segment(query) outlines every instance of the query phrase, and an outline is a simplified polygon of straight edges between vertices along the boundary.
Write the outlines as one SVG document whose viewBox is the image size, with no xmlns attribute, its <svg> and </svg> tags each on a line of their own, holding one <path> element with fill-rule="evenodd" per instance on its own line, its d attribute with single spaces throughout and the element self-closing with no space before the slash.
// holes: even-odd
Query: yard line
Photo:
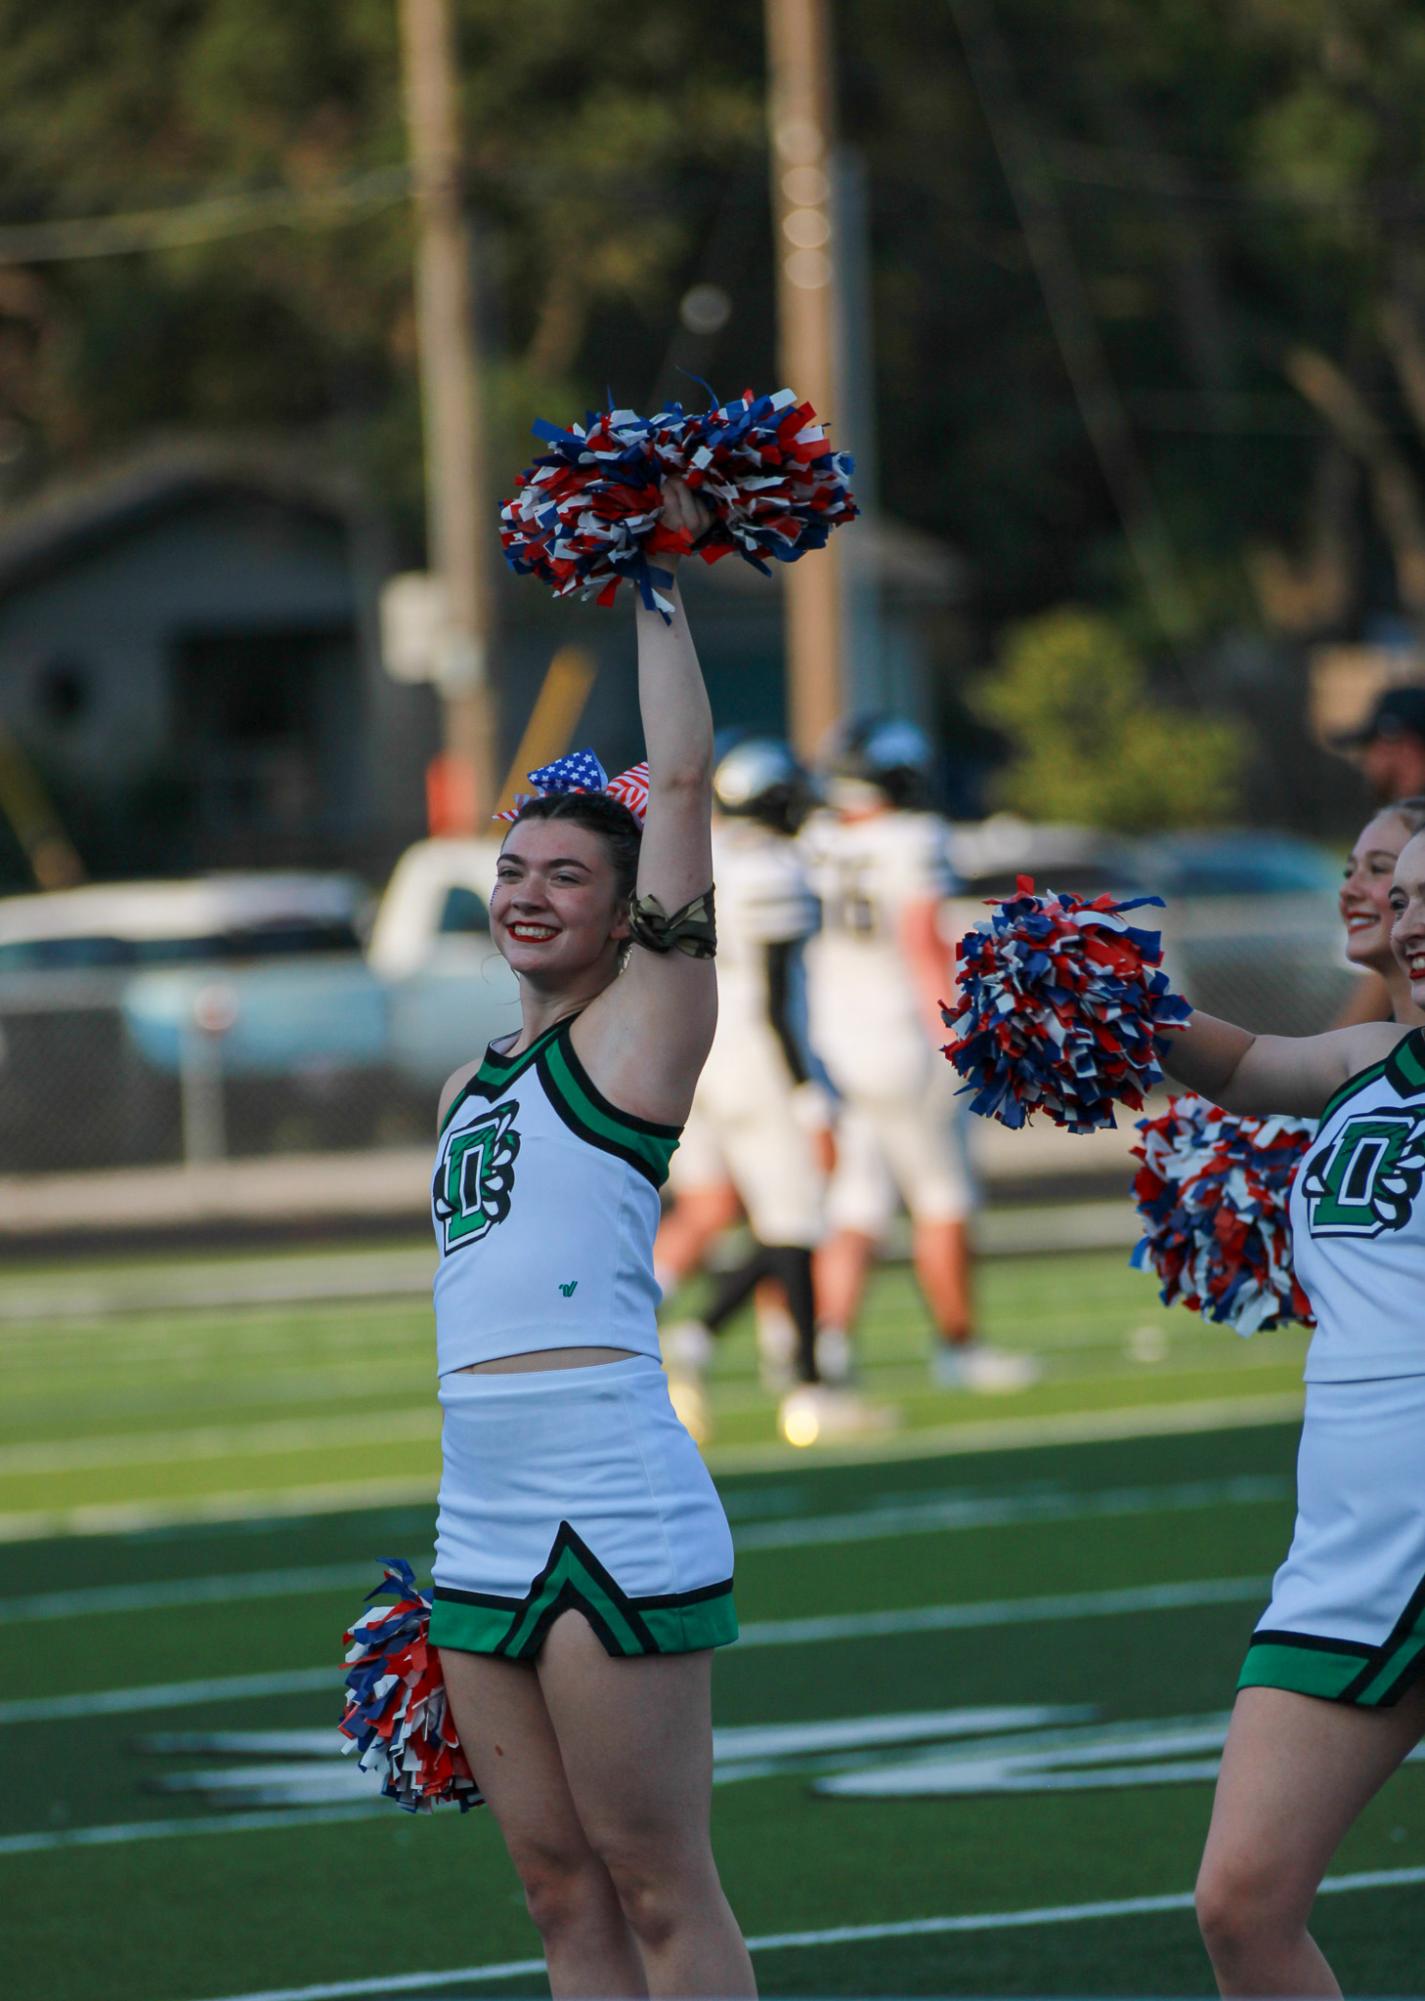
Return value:
<svg viewBox="0 0 1425 2001">
<path fill-rule="evenodd" d="M 410 1409 L 328 1418 L 305 1417 L 268 1420 L 245 1425 L 207 1426 L 96 1439 L 68 1439 L 0 1447 L 0 1477 L 120 1466 L 307 1451 L 322 1445 L 340 1446 L 417 1439 L 437 1440 L 440 1415 L 433 1404 Z"/>
<path fill-rule="evenodd" d="M 363 1817 L 387 1804 L 377 1794 L 370 1801 L 319 1808 L 251 1812 L 81 1828 L 0 1837 L 0 1856 L 49 1852 L 68 1848 L 119 1845 L 132 1841 L 195 1834 L 213 1834 L 293 1828 Z"/>
<path fill-rule="evenodd" d="M 818 1445 L 801 1459 L 822 1464 L 877 1463 L 907 1458 L 978 1453 L 1264 1426 L 1300 1421 L 1304 1400 L 1300 1388 L 1285 1392 L 1122 1407 L 1022 1418 L 990 1418 L 904 1431 L 877 1438 Z M 715 1474 L 785 1469 L 790 1449 L 783 1445 L 714 1446 L 708 1451 L 708 1463 Z"/>
<path fill-rule="evenodd" d="M 738 1645 L 751 1647 L 795 1645 L 931 1632 L 978 1629 L 1043 1621 L 1065 1621 L 1249 1601 L 1261 1597 L 1267 1588 L 1265 1579 L 1248 1577 L 935 1606 L 885 1612 L 822 1616 L 743 1624 Z"/>
<path fill-rule="evenodd" d="M 1055 1415 L 1038 1418 L 982 1420 L 910 1431 L 873 1441 L 816 1448 L 816 1464 L 891 1462 L 912 1458 L 1012 1450 L 1271 1425 L 1300 1420 L 1301 1392 Z M 0 1541 L 132 1532 L 193 1522 L 287 1517 L 361 1507 L 365 1502 L 416 1503 L 434 1498 L 432 1477 L 400 1476 L 272 1490 L 243 1490 L 175 1500 L 84 1504 L 72 1508 L 0 1513 Z M 780 1472 L 812 1462 L 783 1445 L 712 1448 L 708 1456 L 713 1473 Z"/>
<path fill-rule="evenodd" d="M 775 1518 L 734 1527 L 736 1553 L 930 1533 L 947 1533 L 1046 1520 L 1070 1522 L 1138 1514 L 1277 1502 L 1291 1495 L 1291 1481 L 1279 1476 L 1243 1476 L 1231 1479 L 1079 1492 L 1056 1487 L 1017 1495 L 930 1498 L 864 1508 L 854 1513 Z M 150 1583 L 87 1587 L 0 1599 L 0 1621 L 37 1621 L 108 1613 L 147 1612 L 196 1603 L 224 1603 L 370 1585 L 376 1573 L 371 1562 L 199 1577 Z"/>
<path fill-rule="evenodd" d="M 1092 1902 L 770 1934 L 746 1940 L 752 1953 L 876 1942 L 892 1939 L 1046 1927 L 1060 1924 L 1190 1911 L 1195 1903 L 1191 1891 Z M 407 1973 L 228 1996 L 224 2001 L 357 2001 L 357 1997 L 380 1997 L 420 1993 L 470 1982 L 486 1982 L 542 1974 L 546 1968 L 542 1957 L 423 1974 Z M 1416 1866 L 1328 1878 L 1320 1885 L 1320 1894 L 1340 1894 L 1425 1884 L 1425 1867 Z"/>
<path fill-rule="evenodd" d="M 771 1647 L 1059 1621 L 1247 1602 L 1264 1597 L 1268 1585 L 1262 1577 L 1237 1577 L 1086 1592 L 747 1623 L 741 1628 L 741 1647 Z M 231 1700 L 337 1685 L 339 1664 L 326 1667 L 53 1697 L 40 1697 L 0 1702 L 0 1726 Z"/>
</svg>

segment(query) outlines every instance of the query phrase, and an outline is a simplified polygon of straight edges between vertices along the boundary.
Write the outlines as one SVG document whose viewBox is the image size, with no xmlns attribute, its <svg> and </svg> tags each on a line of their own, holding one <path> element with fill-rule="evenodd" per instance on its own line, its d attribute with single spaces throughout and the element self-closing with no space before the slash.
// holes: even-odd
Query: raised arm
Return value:
<svg viewBox="0 0 1425 2001">
<path fill-rule="evenodd" d="M 711 835 L 712 718 L 703 679 L 675 577 L 670 622 L 640 603 L 635 611 L 639 700 L 649 771 L 649 792 L 637 883 L 638 899 L 652 896 L 669 918 L 712 888 Z M 575 1032 L 576 1045 L 597 1086 L 623 1110 L 658 1122 L 682 1123 L 717 1023 L 714 962 L 676 949 L 661 953 L 634 942 L 624 972 L 586 1011 Z M 663 562 L 675 569 L 681 544 L 686 548 L 709 526 L 709 513 L 682 482 L 673 478 L 665 486 Z"/>
<path fill-rule="evenodd" d="M 1351 1076 L 1387 1055 L 1407 1030 L 1390 1023 L 1363 1024 L 1305 1037 L 1256 1035 L 1223 1020 L 1195 1010 L 1185 1030 L 1167 1036 L 1163 1067 L 1170 1077 L 1231 1112 L 1259 1115 L 1319 1116 L 1334 1093 Z"/>
</svg>

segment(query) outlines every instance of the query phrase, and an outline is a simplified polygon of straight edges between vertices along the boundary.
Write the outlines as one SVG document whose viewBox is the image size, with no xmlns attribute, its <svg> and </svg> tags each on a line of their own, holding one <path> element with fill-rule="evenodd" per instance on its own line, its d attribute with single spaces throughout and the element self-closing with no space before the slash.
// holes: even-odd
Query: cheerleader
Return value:
<svg viewBox="0 0 1425 2001">
<path fill-rule="evenodd" d="M 1425 1029 L 1404 1022 L 1365 1024 L 1302 1039 L 1255 1035 L 1199 1012 L 1170 1043 L 1163 1062 L 1178 1081 L 1233 1112 L 1318 1117 L 1321 1123 L 1292 1188 L 1294 1265 L 1318 1321 L 1308 1354 L 1295 1535 L 1241 1673 L 1196 1894 L 1199 1922 L 1223 1995 L 1335 1996 L 1341 1992 L 1307 1925 L 1323 1873 L 1350 1825 L 1425 1732 L 1425 1228 Z M 1400 998 L 1417 1024 L 1425 1007 L 1425 834 L 1413 833 L 1399 847 L 1385 895 Z M 1411 802 L 1373 820 L 1353 855 L 1341 901 L 1355 959 L 1370 964 L 1372 881 L 1393 839 L 1419 823 Z"/>
<path fill-rule="evenodd" d="M 649 770 L 645 828 L 620 800 L 598 791 L 553 791 L 522 805 L 502 847 L 490 909 L 493 940 L 520 980 L 521 1029 L 452 1076 L 442 1094 L 433 1204 L 441 1260 L 434 1287 L 444 1449 L 431 1622 L 461 1741 L 498 1823 L 543 1942 L 553 1996 L 751 1995 L 751 1962 L 718 1879 L 709 1840 L 711 1650 L 736 1638 L 730 1531 L 710 1478 L 670 1405 L 659 1359 L 652 1257 L 661 1186 L 715 1028 L 716 1000 L 709 827 L 712 734 L 708 703 L 677 590 L 671 621 L 637 610 L 638 678 Z M 662 521 L 689 544 L 709 525 L 706 510 L 679 480 L 667 481 Z"/>
</svg>

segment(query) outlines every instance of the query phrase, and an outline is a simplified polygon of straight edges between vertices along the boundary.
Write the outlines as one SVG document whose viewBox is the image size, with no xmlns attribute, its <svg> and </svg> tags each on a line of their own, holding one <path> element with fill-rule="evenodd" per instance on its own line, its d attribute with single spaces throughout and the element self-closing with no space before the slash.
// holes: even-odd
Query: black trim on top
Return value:
<svg viewBox="0 0 1425 2001">
<path fill-rule="evenodd" d="M 537 1061 L 545 1046 L 566 1023 L 562 1020 L 514 1058 L 503 1057 L 489 1043 L 478 1070 L 453 1100 L 438 1133 L 438 1141 L 442 1140 L 456 1113 L 466 1100 L 477 1095 L 489 1100 L 503 1091 Z M 492 1068 L 500 1074 L 487 1076 L 486 1071 Z"/>
<path fill-rule="evenodd" d="M 662 1185 L 647 1160 L 631 1146 L 626 1146 L 586 1125 L 566 1102 L 556 1079 L 551 1075 L 541 1053 L 538 1070 L 548 1101 L 560 1119 L 575 1136 L 592 1146 L 622 1160 L 657 1189 Z"/>
<path fill-rule="evenodd" d="M 1379 1674 L 1388 1669 L 1391 1655 L 1409 1638 L 1415 1637 L 1422 1611 L 1425 1607 L 1425 1579 L 1422 1579 L 1410 1596 L 1400 1616 L 1383 1642 L 1373 1650 L 1373 1661 L 1349 1684 L 1345 1694 L 1352 1699 Z M 1391 1696 L 1379 1698 L 1382 1706 L 1392 1706 L 1419 1668 L 1417 1662 L 1412 1662 L 1399 1686 Z"/>
<path fill-rule="evenodd" d="M 1303 1650 L 1356 1655 L 1368 1664 L 1371 1672 L 1375 1671 L 1379 1664 L 1380 1649 L 1365 1643 L 1269 1629 L 1257 1629 L 1252 1635 L 1248 1646 L 1275 1645 L 1298 1648 Z"/>
<path fill-rule="evenodd" d="M 573 1046 L 570 1037 L 566 1032 L 563 1037 L 563 1052 L 576 1080 L 601 1113 L 649 1136 L 662 1139 L 676 1139 L 681 1136 L 682 1126 L 658 1123 L 644 1119 L 612 1104 L 593 1083 Z M 558 1026 L 560 1030 L 570 1030 L 576 1017 L 570 1016 Z"/>
<path fill-rule="evenodd" d="M 515 1611 L 526 1601 L 520 1599 L 463 1590 L 452 1587 L 434 1585 L 432 1593 L 433 1600 L 472 1605 L 485 1609 Z"/>
<path fill-rule="evenodd" d="M 1425 1029 L 1417 1027 L 1399 1042 L 1385 1060 L 1385 1075 L 1399 1096 L 1406 1098 L 1416 1097 L 1425 1092 L 1425 1082 L 1411 1078 L 1406 1072 L 1402 1058 L 1407 1049 L 1420 1069 L 1425 1070 Z"/>
<path fill-rule="evenodd" d="M 687 1606 L 708 1601 L 728 1594 L 733 1589 L 734 1579 L 730 1576 L 720 1582 L 682 1592 L 641 1597 L 627 1602 L 643 1610 L 678 1609 Z"/>
<path fill-rule="evenodd" d="M 656 1641 L 621 1588 L 568 1521 L 561 1520 L 544 1567 L 532 1583 L 495 1652 L 511 1658 L 523 1657 L 527 1650 L 535 1653 L 551 1625 L 563 1610 L 576 1609 L 583 1612 L 610 1656 L 621 1657 L 623 1651 L 597 1609 L 588 1605 L 567 1580 L 544 1613 L 539 1618 L 530 1637 L 515 1655 L 509 1651 L 512 1638 L 549 1580 L 565 1550 L 572 1551 L 616 1605 L 647 1653 L 659 1653 Z"/>
</svg>

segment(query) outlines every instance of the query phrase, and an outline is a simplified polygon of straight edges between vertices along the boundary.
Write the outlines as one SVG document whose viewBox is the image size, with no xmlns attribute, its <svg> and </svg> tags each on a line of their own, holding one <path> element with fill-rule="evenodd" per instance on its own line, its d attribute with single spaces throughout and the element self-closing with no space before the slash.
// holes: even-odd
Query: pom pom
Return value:
<svg viewBox="0 0 1425 2001">
<path fill-rule="evenodd" d="M 455 1730 L 436 1649 L 429 1645 L 430 1596 L 418 1589 L 411 1566 L 402 1559 L 386 1558 L 384 1577 L 366 1599 L 392 1593 L 398 1602 L 366 1611 L 345 1635 L 347 1700 L 340 1724 L 344 1753 L 357 1748 L 360 1769 L 381 1774 L 380 1794 L 410 1812 L 429 1810 L 444 1800 L 456 1803 L 463 1813 L 483 1800 Z"/>
<path fill-rule="evenodd" d="M 1295 1322 L 1314 1327 L 1314 1315 L 1292 1269 L 1288 1200 L 1291 1186 L 1314 1132 L 1309 1121 L 1233 1115 L 1193 1093 L 1173 1098 L 1163 1116 L 1137 1122 L 1144 1142 L 1132 1150 L 1142 1164 L 1134 1180 L 1134 1195 L 1145 1233 L 1132 1256 L 1133 1265 L 1156 1273 L 1165 1305 L 1180 1300 L 1207 1320 L 1231 1326 L 1242 1337 Z"/>
<path fill-rule="evenodd" d="M 994 900 L 994 916 L 956 944 L 958 1007 L 941 1011 L 952 1038 L 943 1051 L 975 1092 L 971 1110 L 1017 1129 L 1039 1111 L 1075 1133 L 1115 1126 L 1114 1103 L 1141 1110 L 1146 1092 L 1160 1082 L 1164 1032 L 1184 1023 L 1192 1009 L 1170 990 L 1161 966 L 1161 934 L 1129 925 L 1125 913 L 1162 900 L 1148 896 L 1121 903 L 1104 894 L 1089 902 L 1073 894 L 1036 896 L 1031 878 L 1019 876 L 1014 897 Z"/>
<path fill-rule="evenodd" d="M 611 605 L 623 578 L 635 582 L 645 605 L 671 616 L 671 604 L 659 591 L 671 583 L 671 573 L 655 563 L 659 553 L 689 553 L 689 536 L 667 529 L 660 521 L 663 479 L 681 475 L 715 515 L 713 525 L 696 546 L 709 563 L 734 550 L 765 573 L 770 560 L 788 562 L 824 545 L 833 527 L 856 517 L 849 456 L 833 452 L 813 409 L 785 389 L 691 414 L 675 403 L 647 419 L 627 410 L 603 412 L 565 431 L 541 421 L 533 429 L 551 448 L 520 475 L 520 489 L 501 509 L 501 540 L 507 562 L 517 573 L 538 575 L 559 596 L 575 595 Z"/>
</svg>

